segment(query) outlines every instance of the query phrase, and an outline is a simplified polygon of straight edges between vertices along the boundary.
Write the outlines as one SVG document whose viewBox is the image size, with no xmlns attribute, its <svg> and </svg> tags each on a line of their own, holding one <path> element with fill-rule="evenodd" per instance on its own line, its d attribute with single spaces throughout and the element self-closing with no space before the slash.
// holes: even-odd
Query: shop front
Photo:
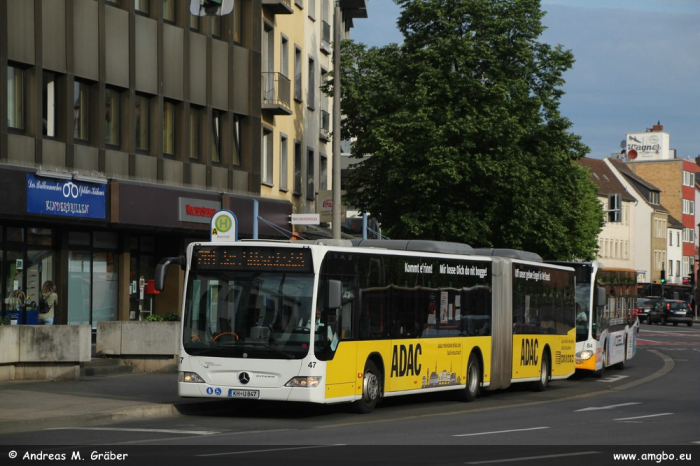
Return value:
<svg viewBox="0 0 700 466">
<path fill-rule="evenodd" d="M 223 208 L 233 211 L 239 219 L 239 238 L 251 238 L 255 232 L 254 203 L 258 204 L 258 233 L 260 238 L 285 239 L 292 208 L 290 202 L 152 184 L 99 178 L 85 178 L 65 172 L 51 172 L 2 164 L 0 168 L 0 184 L 4 201 L 0 206 L 0 296 L 1 300 L 0 317 L 6 324 L 89 324 L 94 329 L 99 321 L 142 320 L 153 314 L 179 313 L 182 290 L 182 272 L 173 267 L 166 291 L 159 294 L 152 287 L 156 263 L 164 256 L 184 255 L 188 242 L 208 240 L 211 215 Z M 41 301 L 52 285 L 56 296 L 56 303 L 49 313 L 40 313 Z"/>
</svg>

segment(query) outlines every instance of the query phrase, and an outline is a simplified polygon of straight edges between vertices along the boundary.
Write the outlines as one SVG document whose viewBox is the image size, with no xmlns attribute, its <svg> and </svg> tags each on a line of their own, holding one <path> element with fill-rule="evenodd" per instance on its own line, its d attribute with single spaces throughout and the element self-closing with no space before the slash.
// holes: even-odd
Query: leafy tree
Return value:
<svg viewBox="0 0 700 466">
<path fill-rule="evenodd" d="M 403 8 L 398 23 L 405 42 L 372 49 L 349 40 L 342 43 L 342 82 L 343 138 L 354 138 L 353 155 L 361 158 L 347 186 L 346 202 L 377 218 L 388 236 L 395 238 L 417 238 L 464 242 L 477 247 L 504 247 L 531 250 L 548 259 L 592 258 L 597 250 L 597 236 L 603 224 L 603 212 L 587 170 L 574 163 L 589 151 L 577 135 L 570 134 L 571 122 L 559 113 L 563 73 L 575 63 L 572 52 L 556 47 L 536 41 L 544 30 L 539 0 L 394 0 Z"/>
</svg>

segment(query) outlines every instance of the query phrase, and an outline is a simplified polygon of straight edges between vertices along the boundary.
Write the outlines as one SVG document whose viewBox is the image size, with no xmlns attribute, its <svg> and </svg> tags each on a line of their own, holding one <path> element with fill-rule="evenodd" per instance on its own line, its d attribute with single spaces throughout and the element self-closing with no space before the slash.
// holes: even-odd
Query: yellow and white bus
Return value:
<svg viewBox="0 0 700 466">
<path fill-rule="evenodd" d="M 178 392 L 183 397 L 243 398 L 323 403 L 352 402 L 359 412 L 368 413 L 385 397 L 454 389 L 464 401 L 474 400 L 481 389 L 494 390 L 508 387 L 511 383 L 530 382 L 534 390 L 545 390 L 552 379 L 565 379 L 575 372 L 575 281 L 573 268 L 544 263 L 536 254 L 510 250 L 476 250 L 464 244 L 413 240 L 294 241 L 286 242 L 256 240 L 227 243 L 195 243 L 188 246 L 186 258 L 164 258 L 156 270 L 156 289 L 162 289 L 167 266 L 176 262 L 186 267 L 180 348 Z"/>
<path fill-rule="evenodd" d="M 625 365 L 636 353 L 636 345 L 639 322 L 635 312 L 637 293 L 637 270 L 620 268 L 607 268 L 599 261 L 591 262 L 551 262 L 555 264 L 569 266 L 576 270 L 576 304 L 577 308 L 576 327 L 576 369 L 580 371 L 590 371 L 594 377 L 601 377 L 605 369 L 612 366 L 618 369 L 624 369 Z"/>
</svg>

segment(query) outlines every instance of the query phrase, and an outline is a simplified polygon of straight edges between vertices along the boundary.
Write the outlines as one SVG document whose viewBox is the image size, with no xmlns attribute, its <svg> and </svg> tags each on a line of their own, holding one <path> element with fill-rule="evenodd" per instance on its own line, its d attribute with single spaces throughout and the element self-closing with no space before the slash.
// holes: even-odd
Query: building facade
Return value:
<svg viewBox="0 0 700 466">
<path fill-rule="evenodd" d="M 218 209 L 228 209 L 237 214 L 239 237 L 285 237 L 277 227 L 288 227 L 292 206 L 291 200 L 262 196 L 261 151 L 262 141 L 261 74 L 263 6 L 261 0 L 236 0 L 233 13 L 224 17 L 197 17 L 189 15 L 189 2 L 170 0 L 0 0 L 0 8 L 0 148 L 0 188 L 4 202 L 0 206 L 0 315 L 18 323 L 36 323 L 40 290 L 45 281 L 55 282 L 59 299 L 54 324 L 95 324 L 99 321 L 139 319 L 151 313 L 179 312 L 181 272 L 172 270 L 166 291 L 158 295 L 148 286 L 159 258 L 182 254 L 187 242 L 208 240 L 210 216 Z M 256 224 L 253 213 L 257 202 L 260 216 L 270 223 Z"/>
</svg>

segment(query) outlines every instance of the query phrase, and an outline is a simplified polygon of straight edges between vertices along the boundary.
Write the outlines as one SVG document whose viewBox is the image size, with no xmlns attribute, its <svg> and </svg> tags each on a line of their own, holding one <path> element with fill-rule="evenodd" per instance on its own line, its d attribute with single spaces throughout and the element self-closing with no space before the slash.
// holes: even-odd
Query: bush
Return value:
<svg viewBox="0 0 700 466">
<path fill-rule="evenodd" d="M 179 322 L 180 320 L 180 315 L 176 313 L 166 313 L 165 315 L 164 313 L 163 319 L 164 321 Z"/>
<path fill-rule="evenodd" d="M 164 320 L 162 316 L 154 314 L 151 314 L 144 319 L 146 321 L 155 322 L 159 322 Z"/>
</svg>

